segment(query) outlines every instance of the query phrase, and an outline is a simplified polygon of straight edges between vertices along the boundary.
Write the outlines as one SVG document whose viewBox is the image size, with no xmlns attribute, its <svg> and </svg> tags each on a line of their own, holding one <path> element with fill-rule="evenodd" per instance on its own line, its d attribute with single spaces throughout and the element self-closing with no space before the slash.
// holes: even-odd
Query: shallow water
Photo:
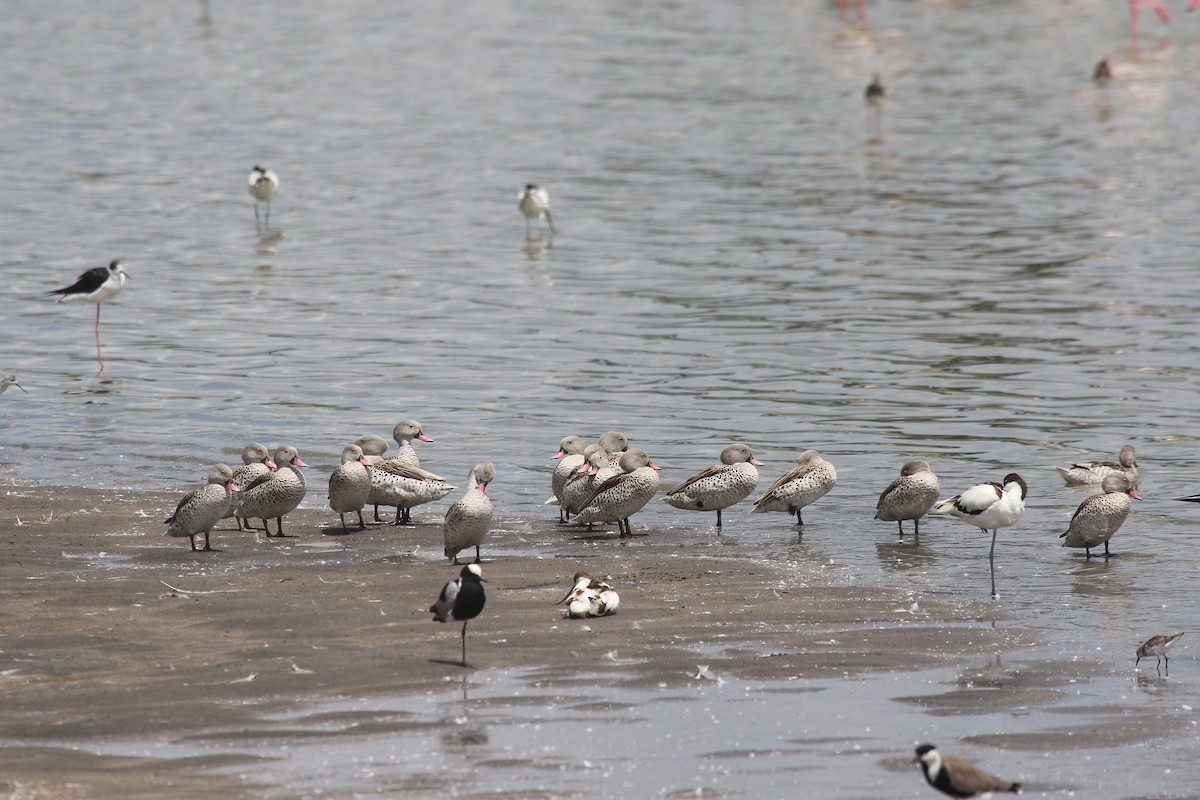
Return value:
<svg viewBox="0 0 1200 800">
<path fill-rule="evenodd" d="M 869 521 L 876 495 L 910 456 L 930 459 L 947 493 L 1018 469 L 1032 488 L 1025 519 L 1002 535 L 997 556 L 1002 607 L 1047 637 L 1035 659 L 1093 658 L 1125 668 L 1138 641 L 1196 620 L 1197 509 L 1169 499 L 1197 491 L 1194 417 L 1197 304 L 1194 134 L 1200 122 L 1200 33 L 1193 18 L 1149 22 L 1135 47 L 1120 3 L 875 3 L 867 25 L 838 23 L 832 4 L 612 3 L 581 5 L 495 3 L 477 7 L 300 2 L 129 7 L 106 0 L 80 5 L 13 4 L 0 35 L 11 75 L 0 95 L 0 238 L 7 289 L 0 298 L 0 364 L 29 390 L 0 396 L 0 467 L 8 477 L 72 485 L 181 490 L 251 440 L 298 445 L 320 489 L 344 442 L 413 416 L 436 441 L 420 448 L 428 467 L 457 479 L 482 457 L 498 463 L 493 493 L 515 556 L 537 551 L 539 538 L 519 539 L 529 520 L 544 518 L 551 455 L 562 435 L 620 429 L 661 463 L 666 486 L 710 463 L 730 439 L 751 443 L 769 480 L 813 446 L 839 466 L 839 488 L 807 512 L 805 533 L 731 512 L 721 541 L 707 518 L 653 505 L 634 524 L 691 546 L 821 568 L 826 579 L 972 596 L 987 594 L 986 537 L 956 521 L 930 521 L 920 549 L 895 544 L 892 526 Z M 1144 500 L 1112 543 L 1119 558 L 1087 561 L 1056 543 L 1082 493 L 1063 487 L 1051 467 L 1083 455 L 1112 455 L 1126 440 L 1138 446 Z M 97 379 L 91 306 L 53 304 L 38 296 L 119 255 L 131 282 L 103 311 L 104 373 Z M 1052 785 L 1112 798 L 1142 791 L 1121 776 L 1148 758 L 1141 748 L 1103 750 L 1104 774 L 1084 769 Z M 550 189 L 559 235 L 526 239 L 515 195 L 527 180 Z M 254 162 L 281 174 L 268 235 L 257 235 L 244 179 Z M 1186 638 L 1169 686 L 1178 703 L 1197 702 Z M 879 71 L 890 93 L 878 120 L 863 107 L 861 89 Z M 900 711 L 894 740 L 867 740 L 874 752 L 909 749 L 915 723 Z M 1008 721 L 942 729 L 941 739 L 1016 730 Z M 1117 80 L 1099 91 L 1087 77 L 1099 57 L 1112 58 Z M 738 791 L 769 796 L 770 784 L 755 770 L 739 770 Z M 523 676 L 475 677 L 484 696 Z M 833 747 L 805 757 L 826 771 L 841 763 Z M 887 780 L 868 771 L 854 792 L 873 796 Z M 1097 703 L 1131 679 L 1093 682 Z M 670 790 L 633 779 L 633 793 Z"/>
</svg>

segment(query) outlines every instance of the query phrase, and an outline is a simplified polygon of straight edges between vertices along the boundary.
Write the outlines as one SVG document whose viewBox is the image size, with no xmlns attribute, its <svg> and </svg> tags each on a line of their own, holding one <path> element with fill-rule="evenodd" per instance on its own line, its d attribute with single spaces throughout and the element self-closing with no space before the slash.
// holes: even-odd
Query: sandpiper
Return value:
<svg viewBox="0 0 1200 800">
<path fill-rule="evenodd" d="M 1132 485 L 1136 486 L 1138 481 L 1138 464 L 1134 447 L 1127 443 L 1121 448 L 1117 461 L 1096 460 L 1076 462 L 1067 468 L 1059 467 L 1055 468 L 1067 485 L 1080 485 L 1101 484 L 1109 474 L 1120 473 L 1128 477 Z"/>
<path fill-rule="evenodd" d="M 1020 795 L 1021 787 L 1020 783 L 1000 778 L 985 771 L 968 761 L 952 756 L 942 756 L 933 744 L 923 744 L 916 748 L 916 756 L 913 761 L 920 764 L 929 785 L 947 795 L 957 798 L 969 798 L 986 792 L 1009 792 Z"/>
<path fill-rule="evenodd" d="M 238 489 L 234 482 L 232 470 L 226 464 L 216 464 L 209 469 L 207 484 L 184 495 L 171 516 L 164 521 L 169 527 L 164 535 L 172 537 L 189 537 L 192 551 L 207 551 L 212 550 L 209 539 L 212 528 L 220 521 L 232 502 L 233 495 Z M 196 548 L 196 537 L 199 533 L 204 535 L 204 547 Z"/>
<path fill-rule="evenodd" d="M 0 377 L 0 394 L 3 394 L 7 390 L 9 386 L 15 386 L 25 393 L 28 393 L 26 389 L 17 382 L 17 378 L 15 374 L 8 373 Z"/>
<path fill-rule="evenodd" d="M 912 520 L 914 524 L 914 536 L 919 537 L 919 519 L 930 510 L 939 497 L 940 485 L 937 476 L 932 472 L 928 463 L 923 460 L 910 460 L 903 465 L 900 474 L 881 494 L 877 503 L 875 519 L 885 521 L 896 521 L 898 525 L 898 535 L 903 538 L 903 520 Z"/>
<path fill-rule="evenodd" d="M 798 525 L 803 525 L 802 509 L 826 494 L 833 488 L 837 480 L 837 470 L 815 450 L 805 450 L 798 458 L 798 466 L 778 478 L 755 502 L 752 512 L 785 512 L 796 517 Z"/>
<path fill-rule="evenodd" d="M 959 495 L 940 502 L 934 507 L 937 512 L 950 514 L 985 531 L 991 530 L 992 538 L 989 560 L 992 586 L 991 597 L 998 598 L 995 586 L 994 553 L 998 528 L 1014 525 L 1021 517 L 1024 510 L 1024 501 L 1028 493 L 1028 488 L 1024 480 L 1016 473 L 1010 473 L 1004 478 L 1002 483 L 986 482 L 971 487 Z"/>
<path fill-rule="evenodd" d="M 658 466 L 652 463 L 648 454 L 642 449 L 631 449 L 621 455 L 619 462 L 622 472 L 595 487 L 592 493 L 584 502 L 575 518 L 575 523 L 589 525 L 600 522 L 617 522 L 621 537 L 631 537 L 630 517 L 645 506 L 653 498 L 659 483 Z"/>
<path fill-rule="evenodd" d="M 556 233 L 552 219 L 548 192 L 531 183 L 525 185 L 523 189 L 519 194 L 519 208 L 525 219 L 527 237 L 531 236 L 530 221 L 544 218 L 552 235 Z"/>
<path fill-rule="evenodd" d="M 1103 494 L 1090 496 L 1080 503 L 1069 524 L 1068 530 L 1059 536 L 1063 539 L 1062 547 L 1085 548 L 1086 557 L 1090 559 L 1090 548 L 1104 544 L 1104 558 L 1110 557 L 1109 541 L 1125 520 L 1130 512 L 1130 498 L 1138 500 L 1142 499 L 1126 476 L 1121 474 L 1110 474 L 1104 480 L 1102 486 Z"/>
<path fill-rule="evenodd" d="M 727 445 L 720 453 L 720 462 L 701 471 L 667 493 L 663 500 L 675 508 L 717 512 L 716 527 L 719 532 L 722 525 L 722 510 L 739 502 L 753 492 L 759 477 L 756 466 L 763 464 L 753 454 L 749 446 L 741 442 Z"/>
<path fill-rule="evenodd" d="M 365 530 L 365 523 L 362 516 L 362 509 L 365 504 L 371 488 L 371 478 L 367 459 L 359 445 L 351 444 L 343 448 L 340 465 L 331 473 L 328 484 L 328 498 L 331 509 L 338 513 L 344 533 L 349 533 L 344 518 L 345 513 L 352 512 L 357 513 L 360 525 L 359 530 Z"/>
<path fill-rule="evenodd" d="M 263 202 L 266 206 L 265 217 L 265 227 L 269 230 L 270 203 L 279 186 L 278 176 L 271 170 L 255 165 L 248 177 L 248 191 L 255 201 L 256 228 L 260 226 L 258 204 Z"/>
<path fill-rule="evenodd" d="M 493 513 L 493 504 L 486 494 L 487 487 L 495 478 L 495 468 L 492 462 L 485 461 L 475 464 L 469 475 L 469 488 L 465 495 L 447 509 L 443 524 L 444 554 L 458 565 L 457 553 L 472 546 L 476 549 L 475 564 L 481 561 L 480 546 L 489 530 Z"/>
<path fill-rule="evenodd" d="M 484 607 L 486 600 L 481 569 L 477 563 L 464 566 L 458 578 L 445 584 L 437 600 L 429 609 L 436 622 L 462 621 L 462 666 L 467 667 L 465 637 L 467 622 L 480 614 Z"/>
<path fill-rule="evenodd" d="M 879 104 L 884 99 L 886 92 L 885 88 L 880 79 L 879 75 L 875 74 L 863 93 L 867 102 L 874 105 Z"/>
<path fill-rule="evenodd" d="M 1141 645 L 1136 652 L 1135 670 L 1142 657 L 1156 656 L 1156 670 L 1159 665 L 1159 657 L 1166 663 L 1166 673 L 1169 678 L 1169 662 L 1168 653 L 1178 639 L 1183 636 L 1184 631 L 1171 636 L 1161 635 L 1153 636 Z"/>
</svg>

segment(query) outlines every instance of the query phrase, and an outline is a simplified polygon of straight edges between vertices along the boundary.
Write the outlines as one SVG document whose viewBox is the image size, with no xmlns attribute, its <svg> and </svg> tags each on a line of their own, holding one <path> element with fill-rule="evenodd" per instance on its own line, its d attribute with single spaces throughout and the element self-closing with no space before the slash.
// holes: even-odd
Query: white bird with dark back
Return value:
<svg viewBox="0 0 1200 800">
<path fill-rule="evenodd" d="M 443 525 L 444 555 L 458 565 L 458 553 L 471 547 L 476 549 L 475 564 L 481 561 L 480 546 L 489 531 L 493 513 L 493 504 L 486 494 L 487 486 L 495 479 L 495 468 L 492 462 L 478 462 L 470 472 L 468 492 L 447 509 Z"/>
<path fill-rule="evenodd" d="M 190 539 L 192 550 L 211 551 L 210 536 L 211 530 L 223 517 L 232 502 L 234 492 L 238 491 L 233 479 L 233 472 L 226 464 L 216 464 L 209 469 L 207 484 L 184 495 L 171 516 L 164 521 L 169 527 L 164 535 L 172 537 L 186 537 Z M 196 548 L 196 536 L 204 534 L 204 547 Z"/>
<path fill-rule="evenodd" d="M 1128 516 L 1131 506 L 1130 499 L 1142 499 L 1124 474 L 1109 474 L 1102 483 L 1103 493 L 1086 498 L 1078 507 L 1071 520 L 1067 531 L 1060 535 L 1064 547 L 1085 548 L 1086 557 L 1090 559 L 1090 549 L 1104 544 L 1104 558 L 1110 557 L 1109 541 Z"/>
<path fill-rule="evenodd" d="M 558 604 L 567 606 L 563 613 L 569 618 L 601 617 L 616 613 L 620 604 L 619 596 L 612 586 L 607 583 L 593 579 L 587 572 L 579 571 L 573 577 L 574 584 L 567 594 Z"/>
<path fill-rule="evenodd" d="M 994 557 L 997 529 L 1015 524 L 1022 516 L 1028 488 L 1024 480 L 1017 473 L 1010 473 L 1004 478 L 1002 483 L 986 482 L 971 487 L 959 495 L 940 502 L 934 507 L 937 512 L 950 514 L 985 531 L 991 530 L 992 538 L 989 560 L 991 576 L 991 596 L 996 599 Z"/>
<path fill-rule="evenodd" d="M 63 288 L 46 292 L 44 296 L 59 296 L 58 304 L 69 302 L 91 302 L 96 304 L 95 333 L 97 349 L 97 360 L 100 366 L 97 376 L 104 371 L 104 365 L 100 357 L 100 327 L 101 303 L 113 297 L 122 290 L 128 277 L 124 271 L 120 260 L 114 258 L 107 267 L 96 267 L 83 272 L 73 284 Z"/>
<path fill-rule="evenodd" d="M 357 513 L 359 520 L 359 530 L 364 530 L 366 526 L 362 516 L 362 509 L 366 503 L 371 487 L 371 477 L 368 462 L 362 450 L 358 445 L 350 444 L 343 448 L 340 465 L 331 473 L 328 485 L 328 499 L 331 510 L 338 513 L 342 525 L 343 533 L 349 533 L 344 518 L 345 513 Z"/>
<path fill-rule="evenodd" d="M 466 655 L 465 635 L 468 621 L 479 615 L 485 606 L 486 600 L 481 569 L 478 564 L 469 564 L 463 567 L 459 577 L 445 584 L 437 600 L 429 609 L 436 622 L 463 621 L 461 634 L 462 642 L 462 666 L 468 667 Z"/>
</svg>

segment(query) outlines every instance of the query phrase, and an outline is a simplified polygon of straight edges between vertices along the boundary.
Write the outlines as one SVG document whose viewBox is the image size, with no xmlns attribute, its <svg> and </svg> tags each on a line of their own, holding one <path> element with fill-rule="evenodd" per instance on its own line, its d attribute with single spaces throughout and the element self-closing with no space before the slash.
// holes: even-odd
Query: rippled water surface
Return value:
<svg viewBox="0 0 1200 800">
<path fill-rule="evenodd" d="M 15 0 L 0 33 L 8 74 L 0 96 L 0 264 L 0 364 L 29 390 L 0 396 L 0 468 L 11 478 L 93 487 L 184 488 L 251 440 L 297 445 L 319 487 L 345 441 L 415 417 L 436 441 L 420 448 L 426 467 L 462 478 L 481 457 L 498 463 L 493 495 L 502 516 L 544 518 L 550 456 L 561 436 L 619 429 L 652 454 L 669 486 L 709 463 L 729 440 L 750 442 L 771 479 L 812 446 L 839 466 L 839 487 L 807 513 L 803 540 L 777 518 L 764 526 L 733 513 L 724 533 L 761 546 L 758 557 L 836 561 L 852 581 L 986 594 L 986 539 L 957 522 L 928 523 L 941 548 L 896 548 L 890 525 L 870 522 L 874 499 L 908 457 L 928 458 L 947 493 L 1016 469 L 1030 482 L 1029 511 L 998 547 L 1003 600 L 1066 656 L 1100 643 L 1127 657 L 1144 636 L 1195 624 L 1198 509 L 1169 499 L 1200 490 L 1195 436 L 1199 227 L 1195 224 L 1200 110 L 1200 20 L 1179 13 L 1169 27 L 1148 18 L 1135 44 L 1123 3 L 876 2 L 866 24 L 840 23 L 832 3 L 291 3 L 49 4 Z M 1088 563 L 1056 544 L 1082 494 L 1063 487 L 1051 466 L 1085 455 L 1113 455 L 1125 441 L 1138 447 L 1144 500 L 1113 542 L 1119 559 Z M 131 281 L 103 310 L 103 374 L 97 378 L 92 306 L 54 304 L 39 295 L 114 257 L 124 258 Z M 515 198 L 528 180 L 549 188 L 559 235 L 527 238 Z M 244 177 L 259 162 L 281 175 L 269 233 L 258 234 Z M 634 524 L 705 526 L 712 521 L 654 504 Z M 861 91 L 876 71 L 889 89 L 881 112 L 865 108 Z M 1117 80 L 1100 90 L 1088 77 L 1098 58 L 1110 58 Z"/>
</svg>

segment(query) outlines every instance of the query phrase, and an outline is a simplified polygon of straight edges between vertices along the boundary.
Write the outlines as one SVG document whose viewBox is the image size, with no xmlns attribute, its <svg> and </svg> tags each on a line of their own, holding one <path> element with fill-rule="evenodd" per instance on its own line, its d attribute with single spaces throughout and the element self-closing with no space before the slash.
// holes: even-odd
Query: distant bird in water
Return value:
<svg viewBox="0 0 1200 800">
<path fill-rule="evenodd" d="M 278 190 L 279 182 L 276 174 L 271 170 L 255 165 L 249 175 L 248 180 L 248 191 L 255 201 L 256 228 L 269 229 L 270 201 Z M 258 203 L 264 203 L 266 207 L 265 216 L 265 226 L 261 226 L 258 207 Z"/>
<path fill-rule="evenodd" d="M 545 218 L 550 234 L 556 234 L 552 219 L 548 192 L 534 184 L 526 184 L 519 196 L 519 208 L 525 219 L 527 238 L 531 236 L 530 221 Z"/>
<path fill-rule="evenodd" d="M 17 381 L 16 375 L 9 373 L 0 378 L 0 394 L 3 394 L 9 386 L 15 386 L 25 393 L 28 392 Z"/>
<path fill-rule="evenodd" d="M 211 550 L 209 538 L 212 529 L 223 517 L 232 502 L 234 492 L 238 491 L 231 468 L 224 464 L 211 466 L 206 485 L 187 493 L 179 502 L 174 512 L 165 522 L 170 526 L 164 535 L 172 537 L 189 537 L 192 551 L 200 550 L 207 551 Z M 196 548 L 196 536 L 204 534 L 204 547 Z"/>
<path fill-rule="evenodd" d="M 912 761 L 920 764 L 928 784 L 946 795 L 957 798 L 968 798 L 988 792 L 1009 792 L 1020 795 L 1021 784 L 1001 778 L 984 771 L 972 763 L 954 756 L 942 756 L 933 744 L 923 744 L 916 748 L 916 756 Z"/>
<path fill-rule="evenodd" d="M 837 484 L 837 469 L 814 450 L 805 450 L 798 458 L 798 466 L 781 476 L 755 501 L 752 513 L 777 511 L 796 516 L 798 526 L 803 526 L 802 509 L 825 495 Z"/>
<path fill-rule="evenodd" d="M 991 597 L 998 597 L 995 586 L 994 553 L 998 528 L 1014 525 L 1021 517 L 1024 510 L 1024 502 L 1028 492 L 1027 484 L 1017 473 L 1010 473 L 1004 478 L 1002 483 L 986 482 L 971 487 L 959 495 L 939 503 L 934 509 L 940 513 L 947 513 L 984 530 L 992 530 L 992 540 L 989 558 L 991 576 Z"/>
<path fill-rule="evenodd" d="M 1130 499 L 1142 500 L 1126 475 L 1112 474 L 1105 478 L 1102 486 L 1103 494 L 1087 497 L 1078 507 L 1069 524 L 1068 530 L 1061 535 L 1064 547 L 1085 548 L 1086 557 L 1090 559 L 1090 548 L 1104 544 L 1104 558 L 1110 557 L 1109 541 L 1128 516 L 1130 509 Z"/>
<path fill-rule="evenodd" d="M 99 369 L 97 375 L 103 372 L 104 366 L 100 353 L 100 304 L 105 300 L 112 298 L 122 290 L 128 277 L 124 271 L 120 260 L 114 258 L 107 267 L 96 267 L 83 272 L 72 285 L 45 293 L 45 296 L 59 295 L 58 303 L 81 301 L 96 303 L 95 331 Z"/>
<path fill-rule="evenodd" d="M 1104 87 L 1111 81 L 1113 76 L 1111 70 L 1110 65 L 1107 59 L 1102 59 L 1096 65 L 1092 73 L 1092 77 L 1097 86 Z"/>
<path fill-rule="evenodd" d="M 878 74 L 875 74 L 871 82 L 865 89 L 864 96 L 867 102 L 874 105 L 881 103 L 885 96 L 886 90 L 882 83 Z"/>
<path fill-rule="evenodd" d="M 1168 653 L 1178 639 L 1183 636 L 1183 631 L 1172 636 L 1158 635 L 1152 637 L 1140 646 L 1136 652 L 1135 670 L 1142 657 L 1156 656 L 1156 669 L 1159 665 L 1159 658 L 1166 662 L 1166 673 L 1169 678 L 1169 662 Z"/>
<path fill-rule="evenodd" d="M 478 616 L 484 608 L 486 600 L 481 569 L 477 563 L 464 566 L 458 578 L 445 584 L 437 600 L 429 609 L 436 622 L 462 621 L 462 666 L 469 666 L 466 656 L 465 634 L 468 621 Z"/>
<path fill-rule="evenodd" d="M 1136 459 L 1136 453 L 1132 444 L 1126 444 L 1120 450 L 1117 461 L 1105 460 L 1096 460 L 1075 462 L 1067 468 L 1059 467 L 1055 468 L 1067 485 L 1100 485 L 1109 474 L 1123 474 L 1128 477 L 1133 485 L 1137 485 L 1139 463 Z"/>
</svg>

